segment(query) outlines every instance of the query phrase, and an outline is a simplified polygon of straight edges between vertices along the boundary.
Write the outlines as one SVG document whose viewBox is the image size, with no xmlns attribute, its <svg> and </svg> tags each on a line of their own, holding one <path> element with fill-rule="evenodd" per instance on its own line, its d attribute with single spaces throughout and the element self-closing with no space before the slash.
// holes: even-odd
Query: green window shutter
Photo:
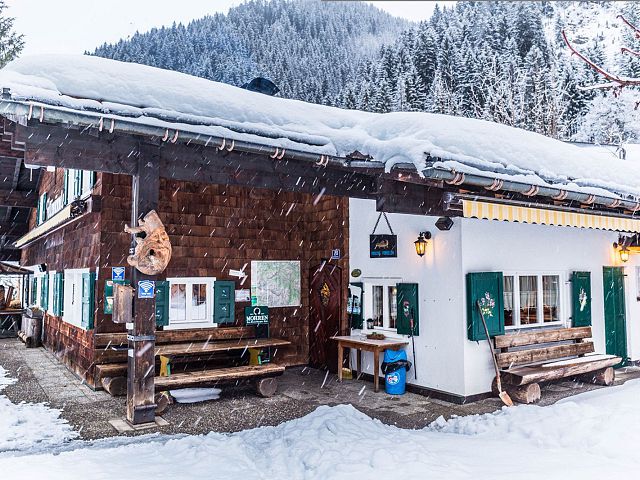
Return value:
<svg viewBox="0 0 640 480">
<path fill-rule="evenodd" d="M 485 333 L 477 303 L 479 300 L 485 309 L 484 317 L 491 337 L 504 334 L 504 291 L 503 276 L 502 272 L 480 272 L 478 273 L 468 273 L 466 278 L 467 296 L 467 333 L 468 339 L 475 341 L 487 339 Z"/>
<path fill-rule="evenodd" d="M 63 191 L 63 195 L 64 205 L 68 204 L 70 200 L 70 196 L 69 175 L 69 170 L 65 168 L 64 172 Z"/>
<path fill-rule="evenodd" d="M 214 323 L 221 324 L 231 324 L 235 323 L 235 281 L 216 281 L 214 284 L 214 307 L 213 311 L 214 319 Z"/>
<path fill-rule="evenodd" d="M 419 336 L 419 308 L 418 287 L 418 283 L 400 283 L 396 285 L 397 291 L 397 320 L 396 325 L 397 329 L 397 333 L 401 334 Z M 411 330 L 410 319 L 414 320 L 413 333 Z"/>
<path fill-rule="evenodd" d="M 63 312 L 64 298 L 64 279 L 63 272 L 57 272 L 53 279 L 53 309 L 52 313 L 56 316 L 62 316 Z"/>
<path fill-rule="evenodd" d="M 95 293 L 94 295 L 95 280 L 96 276 L 94 272 L 82 273 L 82 313 L 81 324 L 83 328 L 90 330 L 94 328 L 94 305 Z"/>
<path fill-rule="evenodd" d="M 30 305 L 34 305 L 36 304 L 37 296 L 37 279 L 35 276 L 31 276 L 30 283 Z"/>
<path fill-rule="evenodd" d="M 40 223 L 44 223 L 47 219 L 47 213 L 46 209 L 47 201 L 47 193 L 45 193 L 41 196 L 41 200 L 42 204 L 40 210 L 41 219 Z"/>
<path fill-rule="evenodd" d="M 64 273 L 60 272 L 55 274 L 58 278 L 57 292 L 58 302 L 58 311 L 57 316 L 63 316 L 64 312 Z"/>
<path fill-rule="evenodd" d="M 155 308 L 156 326 L 160 327 L 169 326 L 169 303 L 170 285 L 169 281 L 156 281 L 155 285 Z"/>
<path fill-rule="evenodd" d="M 359 313 L 350 313 L 349 315 L 352 329 L 362 329 L 364 325 L 364 315 L 363 311 L 364 297 L 364 284 L 361 282 L 352 282 L 351 285 L 355 286 L 360 288 L 362 292 L 359 299 Z"/>
<path fill-rule="evenodd" d="M 41 201 L 39 197 L 38 199 L 36 209 L 36 225 L 40 225 L 41 221 L 40 223 L 41 214 L 40 212 L 41 210 Z"/>
<path fill-rule="evenodd" d="M 574 327 L 591 326 L 591 283 L 590 272 L 572 272 L 572 286 L 571 290 L 572 304 L 572 324 Z"/>
<path fill-rule="evenodd" d="M 49 275 L 45 274 L 41 279 L 42 284 L 41 288 L 40 299 L 40 304 L 43 311 L 48 311 L 49 304 L 48 306 L 49 290 Z"/>
<path fill-rule="evenodd" d="M 60 316 L 60 309 L 61 297 L 59 291 L 60 273 L 55 273 L 53 277 L 53 297 L 52 314 L 56 316 Z"/>
</svg>

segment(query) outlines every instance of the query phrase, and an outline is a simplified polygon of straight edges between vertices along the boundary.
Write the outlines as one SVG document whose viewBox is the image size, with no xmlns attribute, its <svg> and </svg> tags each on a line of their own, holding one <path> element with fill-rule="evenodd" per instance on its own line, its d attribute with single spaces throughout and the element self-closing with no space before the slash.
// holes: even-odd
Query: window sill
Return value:
<svg viewBox="0 0 640 480">
<path fill-rule="evenodd" d="M 550 329 L 559 328 L 566 328 L 566 322 L 559 321 L 557 322 L 549 322 L 542 324 L 531 324 L 523 326 L 505 326 L 505 334 L 516 334 L 525 331 Z"/>
</svg>

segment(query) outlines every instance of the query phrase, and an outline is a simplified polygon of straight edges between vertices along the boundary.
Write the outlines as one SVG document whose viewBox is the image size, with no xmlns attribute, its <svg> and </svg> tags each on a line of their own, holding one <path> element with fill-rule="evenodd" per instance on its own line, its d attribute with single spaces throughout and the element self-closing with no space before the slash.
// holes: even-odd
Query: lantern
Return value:
<svg viewBox="0 0 640 480">
<path fill-rule="evenodd" d="M 627 262 L 629 259 L 629 249 L 624 245 L 622 245 L 619 252 L 620 260 L 623 262 Z"/>
<path fill-rule="evenodd" d="M 427 245 L 428 241 L 431 237 L 431 233 L 427 231 L 423 232 L 420 232 L 418 238 L 414 243 L 417 255 L 421 257 L 425 255 Z"/>
</svg>

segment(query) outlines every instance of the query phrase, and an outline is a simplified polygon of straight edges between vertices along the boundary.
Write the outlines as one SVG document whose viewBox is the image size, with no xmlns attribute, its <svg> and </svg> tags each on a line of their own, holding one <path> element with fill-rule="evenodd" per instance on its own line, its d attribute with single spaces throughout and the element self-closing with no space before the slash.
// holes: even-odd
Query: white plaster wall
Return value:
<svg viewBox="0 0 640 480">
<path fill-rule="evenodd" d="M 361 269 L 362 277 L 350 281 L 373 282 L 374 278 L 395 277 L 398 282 L 414 282 L 419 284 L 420 311 L 420 336 L 415 337 L 418 377 L 415 381 L 413 371 L 408 373 L 408 383 L 466 396 L 488 392 L 495 374 L 486 342 L 467 341 L 466 294 L 465 275 L 470 272 L 494 271 L 541 272 L 559 272 L 563 281 L 562 318 L 570 327 L 571 305 L 569 279 L 573 271 L 590 271 L 592 284 L 592 319 L 595 348 L 598 353 L 605 352 L 603 281 L 603 266 L 625 266 L 628 353 L 632 360 L 640 360 L 640 302 L 636 299 L 639 288 L 636 267 L 640 265 L 640 255 L 632 255 L 629 262 L 622 264 L 611 244 L 619 238 L 617 233 L 597 230 L 533 225 L 483 220 L 455 218 L 451 231 L 442 232 L 435 228 L 436 217 L 396 214 L 387 214 L 398 239 L 398 259 L 369 259 L 369 237 L 379 213 L 375 211 L 375 201 L 350 199 L 350 232 L 349 269 Z M 433 235 L 425 256 L 420 259 L 415 253 L 413 243 L 421 230 L 429 230 Z M 372 355 L 364 353 L 363 358 L 364 372 L 371 373 Z M 387 233 L 383 218 L 380 223 L 378 233 Z M 406 351 L 411 360 L 412 352 L 410 342 Z M 350 364 L 355 367 L 355 353 Z M 385 331 L 385 335 L 402 337 Z"/>
<path fill-rule="evenodd" d="M 561 272 L 564 287 L 562 319 L 570 326 L 571 307 L 570 298 L 571 285 L 568 281 L 573 271 L 591 271 L 592 315 L 592 328 L 596 352 L 605 353 L 603 278 L 603 266 L 622 266 L 619 258 L 612 245 L 618 238 L 617 233 L 597 230 L 524 224 L 461 218 L 462 242 L 463 273 L 488 271 L 549 272 Z M 465 396 L 487 392 L 495 374 L 486 342 L 476 342 L 465 340 L 464 351 Z M 636 358 L 635 352 L 640 352 L 640 329 L 637 324 L 640 313 L 640 306 L 636 298 L 635 266 L 639 259 L 632 254 L 630 261 L 624 265 L 627 276 L 625 282 L 627 313 L 627 327 L 628 351 Z M 466 320 L 460 327 L 460 335 L 466 335 L 465 329 Z"/>
<path fill-rule="evenodd" d="M 360 278 L 351 277 L 351 281 L 375 282 L 374 278 L 395 277 L 396 283 L 407 282 L 419 284 L 419 298 L 420 334 L 415 339 L 416 351 L 417 381 L 413 369 L 406 375 L 409 383 L 460 395 L 464 394 L 463 350 L 466 338 L 460 334 L 461 322 L 464 312 L 460 234 L 460 221 L 456 220 L 451 231 L 441 232 L 434 225 L 436 217 L 396 214 L 387 214 L 394 232 L 398 237 L 398 257 L 394 259 L 369 259 L 369 237 L 379 214 L 375 208 L 375 201 L 355 199 L 350 199 L 350 232 L 349 265 L 350 271 L 357 268 L 363 272 Z M 429 230 L 433 236 L 429 243 L 426 255 L 421 258 L 417 256 L 413 242 L 417 239 L 419 231 Z M 363 370 L 367 373 L 372 373 L 372 354 L 363 353 Z M 411 342 L 408 337 L 385 331 L 386 336 L 403 337 L 409 340 L 407 355 L 413 361 Z M 381 218 L 377 233 L 388 233 L 386 223 Z M 350 363 L 355 368 L 355 353 Z M 359 334 L 360 330 L 354 330 L 353 334 Z"/>
</svg>

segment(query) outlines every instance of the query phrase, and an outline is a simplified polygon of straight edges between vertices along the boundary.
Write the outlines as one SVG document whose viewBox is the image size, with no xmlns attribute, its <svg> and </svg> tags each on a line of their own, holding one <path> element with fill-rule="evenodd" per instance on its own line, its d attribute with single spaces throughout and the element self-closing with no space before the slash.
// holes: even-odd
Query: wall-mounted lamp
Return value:
<svg viewBox="0 0 640 480">
<path fill-rule="evenodd" d="M 414 243 L 417 255 L 421 257 L 425 254 L 428 241 L 431 237 L 431 233 L 428 231 L 423 231 L 425 232 L 420 232 L 418 238 Z"/>
<path fill-rule="evenodd" d="M 623 262 L 627 262 L 629 259 L 629 251 L 627 247 L 623 245 L 619 251 L 620 259 Z"/>
<path fill-rule="evenodd" d="M 618 249 L 618 252 L 621 262 L 625 263 L 629 260 L 630 252 L 628 245 L 630 245 L 633 239 L 629 237 L 619 236 L 618 242 L 614 242 L 613 245 L 614 249 Z"/>
</svg>

